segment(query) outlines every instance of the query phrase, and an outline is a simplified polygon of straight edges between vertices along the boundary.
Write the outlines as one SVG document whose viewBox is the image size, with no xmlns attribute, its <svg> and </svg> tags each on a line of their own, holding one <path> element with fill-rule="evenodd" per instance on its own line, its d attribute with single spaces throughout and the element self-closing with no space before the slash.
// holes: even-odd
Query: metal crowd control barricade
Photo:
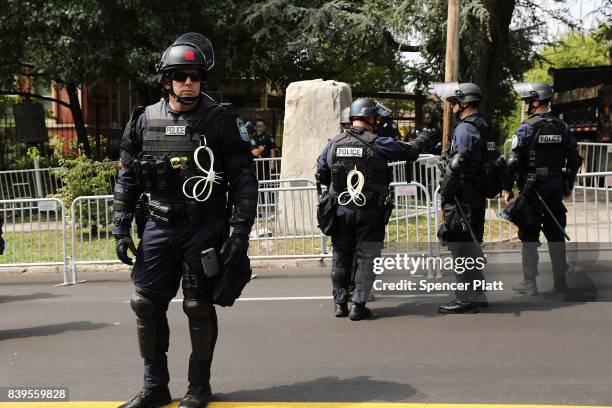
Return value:
<svg viewBox="0 0 612 408">
<path fill-rule="evenodd" d="M 566 230 L 574 242 L 587 243 L 596 243 L 600 249 L 605 248 L 612 249 L 612 217 L 610 205 L 612 190 L 612 171 L 577 174 L 577 182 L 570 198 L 564 202 L 567 209 L 567 226 Z"/>
<path fill-rule="evenodd" d="M 0 171 L 0 199 L 8 200 L 22 198 L 42 198 L 56 193 L 62 185 L 61 180 L 57 173 L 62 168 L 39 168 L 36 161 L 34 169 Z M 111 192 L 116 180 L 116 176 L 110 176 L 108 180 Z M 117 162 L 108 162 L 108 166 L 117 166 Z"/>
<path fill-rule="evenodd" d="M 70 284 L 67 274 L 68 262 L 68 246 L 66 226 L 65 206 L 63 202 L 56 198 L 42 198 L 38 199 L 28 199 L 0 200 L 0 211 L 4 220 L 3 235 L 6 244 L 5 252 L 0 258 L 0 267 L 57 266 L 61 266 L 63 275 L 63 285 Z"/>
<path fill-rule="evenodd" d="M 72 284 L 80 283 L 77 277 L 77 264 L 108 264 L 120 262 L 115 255 L 115 241 L 112 235 L 112 213 L 113 195 L 105 195 L 103 196 L 82 196 L 77 198 L 72 202 L 70 210 L 72 254 L 71 264 L 72 278 Z"/>
<path fill-rule="evenodd" d="M 583 159 L 582 170 L 583 173 L 600 173 L 612 171 L 612 143 L 578 142 L 578 150 L 580 155 Z M 587 178 L 581 178 L 577 180 L 580 183 L 591 181 Z"/>
<path fill-rule="evenodd" d="M 413 181 L 409 183 L 391 183 L 390 188 L 395 208 L 392 213 L 386 228 L 384 253 L 388 254 L 405 253 L 423 255 L 425 249 L 428 256 L 433 255 L 432 240 L 432 220 L 433 216 L 429 191 L 424 185 Z"/>
<path fill-rule="evenodd" d="M 53 172 L 57 169 L 49 168 L 37 168 L 33 169 L 19 170 L 0 171 L 0 198 L 5 200 L 23 198 L 42 198 L 52 194 L 56 193 L 61 185 L 61 181 Z"/>
<path fill-rule="evenodd" d="M 281 157 L 271 157 L 269 158 L 255 158 L 254 161 L 256 173 L 259 181 L 276 180 L 280 179 L 280 173 Z"/>
<path fill-rule="evenodd" d="M 306 179 L 275 180 L 273 187 L 263 187 L 260 182 L 260 192 L 274 197 L 276 203 L 272 206 L 259 204 L 257 217 L 251 233 L 250 246 L 250 256 L 254 259 L 261 259 L 320 258 L 329 257 L 327 237 L 322 234 L 318 227 L 316 215 L 318 200 L 316 187 L 313 181 Z"/>
</svg>

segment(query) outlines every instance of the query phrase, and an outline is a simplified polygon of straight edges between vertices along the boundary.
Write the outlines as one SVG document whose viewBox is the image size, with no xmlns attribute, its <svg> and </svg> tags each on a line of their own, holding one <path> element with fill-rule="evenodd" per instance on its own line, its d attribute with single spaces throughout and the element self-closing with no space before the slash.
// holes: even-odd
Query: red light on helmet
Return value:
<svg viewBox="0 0 612 408">
<path fill-rule="evenodd" d="M 195 61 L 195 55 L 193 51 L 190 51 L 188 50 L 184 52 L 184 57 L 186 61 Z"/>
</svg>

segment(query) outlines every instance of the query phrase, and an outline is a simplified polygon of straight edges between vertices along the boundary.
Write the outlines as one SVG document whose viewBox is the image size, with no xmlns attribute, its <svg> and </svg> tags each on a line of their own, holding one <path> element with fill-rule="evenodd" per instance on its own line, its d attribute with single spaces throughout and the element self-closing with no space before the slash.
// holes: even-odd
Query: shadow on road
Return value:
<svg viewBox="0 0 612 408">
<path fill-rule="evenodd" d="M 479 309 L 480 313 L 493 314 L 513 314 L 519 317 L 523 312 L 538 311 L 550 311 L 558 309 L 569 308 L 595 300 L 589 295 L 585 295 L 581 293 L 571 293 L 566 296 L 565 300 L 556 293 L 546 292 L 529 298 L 523 297 L 514 297 L 510 299 L 498 300 L 489 300 L 489 307 Z M 448 300 L 442 300 L 437 302 L 413 302 L 403 303 L 397 306 L 387 307 L 372 307 L 376 319 L 381 319 L 405 316 L 442 317 L 447 316 L 437 312 L 438 306 L 446 302 Z"/>
<path fill-rule="evenodd" d="M 86 321 L 78 321 L 66 323 L 49 325 L 7 330 L 0 331 L 0 341 L 11 339 L 25 338 L 34 337 L 55 335 L 70 331 L 88 331 L 95 330 L 110 326 L 108 323 L 94 323 Z"/>
<path fill-rule="evenodd" d="M 281 401 L 304 402 L 326 402 L 330 401 L 339 402 L 396 401 L 423 399 L 425 395 L 417 391 L 410 385 L 387 381 L 373 380 L 365 376 L 359 376 L 350 378 L 341 379 L 336 377 L 324 377 L 310 381 L 255 390 L 247 390 L 228 393 L 215 394 L 215 401 L 247 401 L 258 402 Z"/>
<path fill-rule="evenodd" d="M 64 295 L 54 294 L 46 292 L 38 292 L 36 293 L 23 294 L 15 295 L 0 295 L 0 303 L 6 303 L 18 301 L 25 301 L 43 299 L 47 299 L 61 297 L 66 296 Z"/>
</svg>

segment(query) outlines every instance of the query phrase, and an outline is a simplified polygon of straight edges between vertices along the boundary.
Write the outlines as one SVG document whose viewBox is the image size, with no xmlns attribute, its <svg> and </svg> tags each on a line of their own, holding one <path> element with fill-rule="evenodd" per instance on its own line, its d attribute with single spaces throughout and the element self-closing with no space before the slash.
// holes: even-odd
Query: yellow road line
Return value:
<svg viewBox="0 0 612 408">
<path fill-rule="evenodd" d="M 545 405 L 535 404 L 449 404 L 427 403 L 387 403 L 381 402 L 369 403 L 347 402 L 213 402 L 208 405 L 208 408 L 612 408 L 608 406 Z M 0 408 L 115 408 L 123 402 L 101 401 L 82 401 L 80 402 L 0 402 Z M 165 408 L 176 408 L 179 402 L 175 402 L 164 407 Z"/>
</svg>

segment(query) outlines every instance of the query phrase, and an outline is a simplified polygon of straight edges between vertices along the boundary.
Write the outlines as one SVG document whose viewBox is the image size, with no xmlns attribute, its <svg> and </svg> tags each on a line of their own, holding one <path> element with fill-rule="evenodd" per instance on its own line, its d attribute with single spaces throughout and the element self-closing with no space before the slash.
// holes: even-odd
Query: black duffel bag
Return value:
<svg viewBox="0 0 612 408">
<path fill-rule="evenodd" d="M 520 194 L 519 196 L 510 200 L 508 206 L 504 211 L 509 221 L 516 225 L 521 231 L 529 232 L 530 231 L 538 230 L 542 220 L 541 212 L 538 207 L 531 203 L 529 197 L 524 194 Z"/>
<path fill-rule="evenodd" d="M 236 300 L 240 297 L 242 291 L 251 279 L 252 271 L 250 267 L 250 261 L 248 257 L 245 257 L 239 261 L 230 265 L 224 265 L 222 272 L 215 277 L 216 281 L 214 285 L 213 294 L 213 303 L 225 307 L 233 305 Z"/>
<path fill-rule="evenodd" d="M 326 192 L 324 195 L 320 197 L 319 202 L 317 208 L 317 216 L 318 226 L 325 235 L 330 236 L 333 232 L 335 226 L 336 216 L 336 212 L 337 202 L 335 198 L 329 196 Z"/>
</svg>

